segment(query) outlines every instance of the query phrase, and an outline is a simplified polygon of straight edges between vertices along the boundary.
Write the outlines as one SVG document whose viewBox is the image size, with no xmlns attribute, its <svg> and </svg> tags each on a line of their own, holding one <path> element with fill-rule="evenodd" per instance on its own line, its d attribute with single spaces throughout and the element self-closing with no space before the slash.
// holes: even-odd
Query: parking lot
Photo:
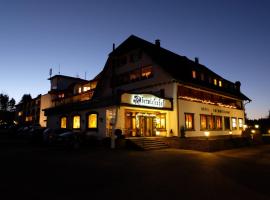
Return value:
<svg viewBox="0 0 270 200">
<path fill-rule="evenodd" d="M 270 199 L 269 181 L 270 177 L 270 145 L 264 145 L 209 153 L 186 150 L 170 149 L 151 151 L 111 150 L 101 146 L 91 147 L 84 147 L 74 150 L 69 150 L 57 147 L 46 147 L 34 144 L 30 144 L 24 140 L 8 138 L 1 136 L 0 141 L 0 178 L 0 199 L 64 199 L 172 199 Z"/>
</svg>

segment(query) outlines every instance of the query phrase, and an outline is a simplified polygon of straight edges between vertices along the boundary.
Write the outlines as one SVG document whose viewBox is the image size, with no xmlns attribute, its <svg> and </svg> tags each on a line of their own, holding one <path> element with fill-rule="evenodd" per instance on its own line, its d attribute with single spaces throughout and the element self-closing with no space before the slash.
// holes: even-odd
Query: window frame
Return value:
<svg viewBox="0 0 270 200">
<path fill-rule="evenodd" d="M 76 115 L 72 115 L 72 129 L 75 130 L 80 130 L 81 128 L 81 115 L 79 114 L 74 114 Z M 74 128 L 74 119 L 75 117 L 79 117 L 80 121 L 79 119 L 79 128 Z"/>
<path fill-rule="evenodd" d="M 238 126 L 240 130 L 243 130 L 243 118 L 238 118 Z M 240 122 L 241 119 L 241 124 Z M 240 125 L 241 125 L 241 126 L 240 127 Z"/>
<path fill-rule="evenodd" d="M 185 130 L 190 131 L 194 131 L 195 130 L 194 117 L 194 113 L 184 113 L 185 121 Z M 189 121 L 187 121 L 187 118 L 188 115 L 191 115 L 191 120 L 192 118 L 191 123 L 191 127 L 189 127 L 191 128 L 187 127 L 187 122 L 189 123 Z"/>
<path fill-rule="evenodd" d="M 98 131 L 99 125 L 99 113 L 95 111 L 91 111 L 91 112 L 86 113 L 86 129 L 89 130 Z M 90 128 L 89 125 L 89 116 L 93 114 L 97 115 L 96 116 L 96 128 Z"/>
<path fill-rule="evenodd" d="M 60 128 L 62 129 L 63 128 L 64 129 L 65 127 L 65 130 L 68 126 L 68 117 L 65 115 L 61 116 L 60 117 Z M 62 119 L 65 118 L 66 119 L 66 123 L 64 128 L 62 126 Z"/>
<path fill-rule="evenodd" d="M 231 119 L 232 125 L 232 130 L 237 130 L 237 118 L 236 117 L 232 117 Z M 235 121 L 235 128 L 234 125 L 234 119 Z"/>
</svg>

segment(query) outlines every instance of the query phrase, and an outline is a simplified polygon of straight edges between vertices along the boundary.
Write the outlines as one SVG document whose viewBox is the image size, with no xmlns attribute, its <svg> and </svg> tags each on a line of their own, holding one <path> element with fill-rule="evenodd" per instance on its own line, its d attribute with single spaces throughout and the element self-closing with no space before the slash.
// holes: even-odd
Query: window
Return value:
<svg viewBox="0 0 270 200">
<path fill-rule="evenodd" d="M 214 85 L 217 85 L 217 79 L 214 79 Z"/>
<path fill-rule="evenodd" d="M 96 113 L 92 113 L 88 115 L 88 128 L 91 128 L 89 129 L 93 128 L 97 128 L 98 120 L 98 114 Z"/>
<path fill-rule="evenodd" d="M 207 115 L 201 115 L 200 118 L 201 130 L 206 130 L 207 128 Z"/>
<path fill-rule="evenodd" d="M 239 129 L 241 129 L 242 131 L 243 127 L 243 119 L 241 118 L 238 119 L 238 123 Z"/>
<path fill-rule="evenodd" d="M 185 113 L 185 126 L 186 130 L 193 130 L 194 128 L 194 114 L 189 113 Z"/>
<path fill-rule="evenodd" d="M 67 128 L 67 117 L 61 117 L 60 122 L 60 128 Z"/>
<path fill-rule="evenodd" d="M 81 93 L 82 92 L 82 88 L 80 86 L 78 89 L 78 93 Z"/>
<path fill-rule="evenodd" d="M 157 114 L 156 121 L 156 128 L 159 129 L 166 129 L 166 114 L 159 114 L 158 116 Z"/>
<path fill-rule="evenodd" d="M 74 117 L 73 115 L 73 129 L 80 129 L 80 116 L 79 115 L 75 115 Z"/>
<path fill-rule="evenodd" d="M 141 76 L 144 80 L 145 77 L 146 79 L 151 77 L 153 73 L 152 72 L 152 66 L 146 66 L 148 67 L 143 67 L 142 69 Z"/>
<path fill-rule="evenodd" d="M 224 120 L 225 130 L 230 130 L 230 117 L 224 117 Z"/>
<path fill-rule="evenodd" d="M 222 87 L 222 81 L 219 81 L 219 87 Z"/>
<path fill-rule="evenodd" d="M 192 72 L 192 78 L 194 78 L 195 80 L 196 76 L 196 71 L 194 69 Z"/>
<path fill-rule="evenodd" d="M 232 128 L 233 130 L 237 129 L 237 125 L 236 118 L 232 118 Z"/>
<path fill-rule="evenodd" d="M 201 73 L 201 80 L 204 81 L 205 79 L 204 75 L 205 74 Z"/>
<path fill-rule="evenodd" d="M 221 130 L 222 128 L 222 117 L 220 116 L 215 116 L 215 128 Z"/>
<path fill-rule="evenodd" d="M 201 114 L 200 117 L 200 129 L 203 130 L 222 130 L 222 117 L 220 116 L 207 115 Z"/>
<path fill-rule="evenodd" d="M 140 78 L 140 70 L 135 70 L 131 72 L 129 76 L 131 81 L 139 80 Z"/>
</svg>

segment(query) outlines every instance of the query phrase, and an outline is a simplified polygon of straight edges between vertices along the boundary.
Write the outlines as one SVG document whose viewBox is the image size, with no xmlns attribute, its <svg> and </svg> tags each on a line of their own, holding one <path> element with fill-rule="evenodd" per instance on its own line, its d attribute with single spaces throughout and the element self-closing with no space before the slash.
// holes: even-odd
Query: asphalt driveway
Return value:
<svg viewBox="0 0 270 200">
<path fill-rule="evenodd" d="M 9 199 L 55 199 L 59 200 L 80 199 L 195 199 L 270 199 L 269 183 L 270 179 L 270 145 L 266 145 L 209 153 L 194 151 L 173 149 L 149 151 L 111 150 L 100 147 L 92 148 L 83 148 L 76 151 L 69 151 L 59 148 L 50 148 L 33 145 L 29 145 L 26 141 L 8 140 L 0 139 L 0 198 L 4 200 Z"/>
</svg>

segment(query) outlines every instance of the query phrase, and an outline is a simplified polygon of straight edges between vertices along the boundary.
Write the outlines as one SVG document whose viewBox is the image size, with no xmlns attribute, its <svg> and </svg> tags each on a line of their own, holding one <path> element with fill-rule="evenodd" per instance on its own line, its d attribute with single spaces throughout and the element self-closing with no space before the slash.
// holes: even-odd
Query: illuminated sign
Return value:
<svg viewBox="0 0 270 200">
<path fill-rule="evenodd" d="M 144 95 L 134 94 L 132 95 L 131 96 L 131 102 L 129 103 L 136 105 L 144 106 L 155 107 L 161 108 L 164 107 L 164 99 L 159 98 L 152 95 L 146 95 L 148 96 Z"/>
</svg>

